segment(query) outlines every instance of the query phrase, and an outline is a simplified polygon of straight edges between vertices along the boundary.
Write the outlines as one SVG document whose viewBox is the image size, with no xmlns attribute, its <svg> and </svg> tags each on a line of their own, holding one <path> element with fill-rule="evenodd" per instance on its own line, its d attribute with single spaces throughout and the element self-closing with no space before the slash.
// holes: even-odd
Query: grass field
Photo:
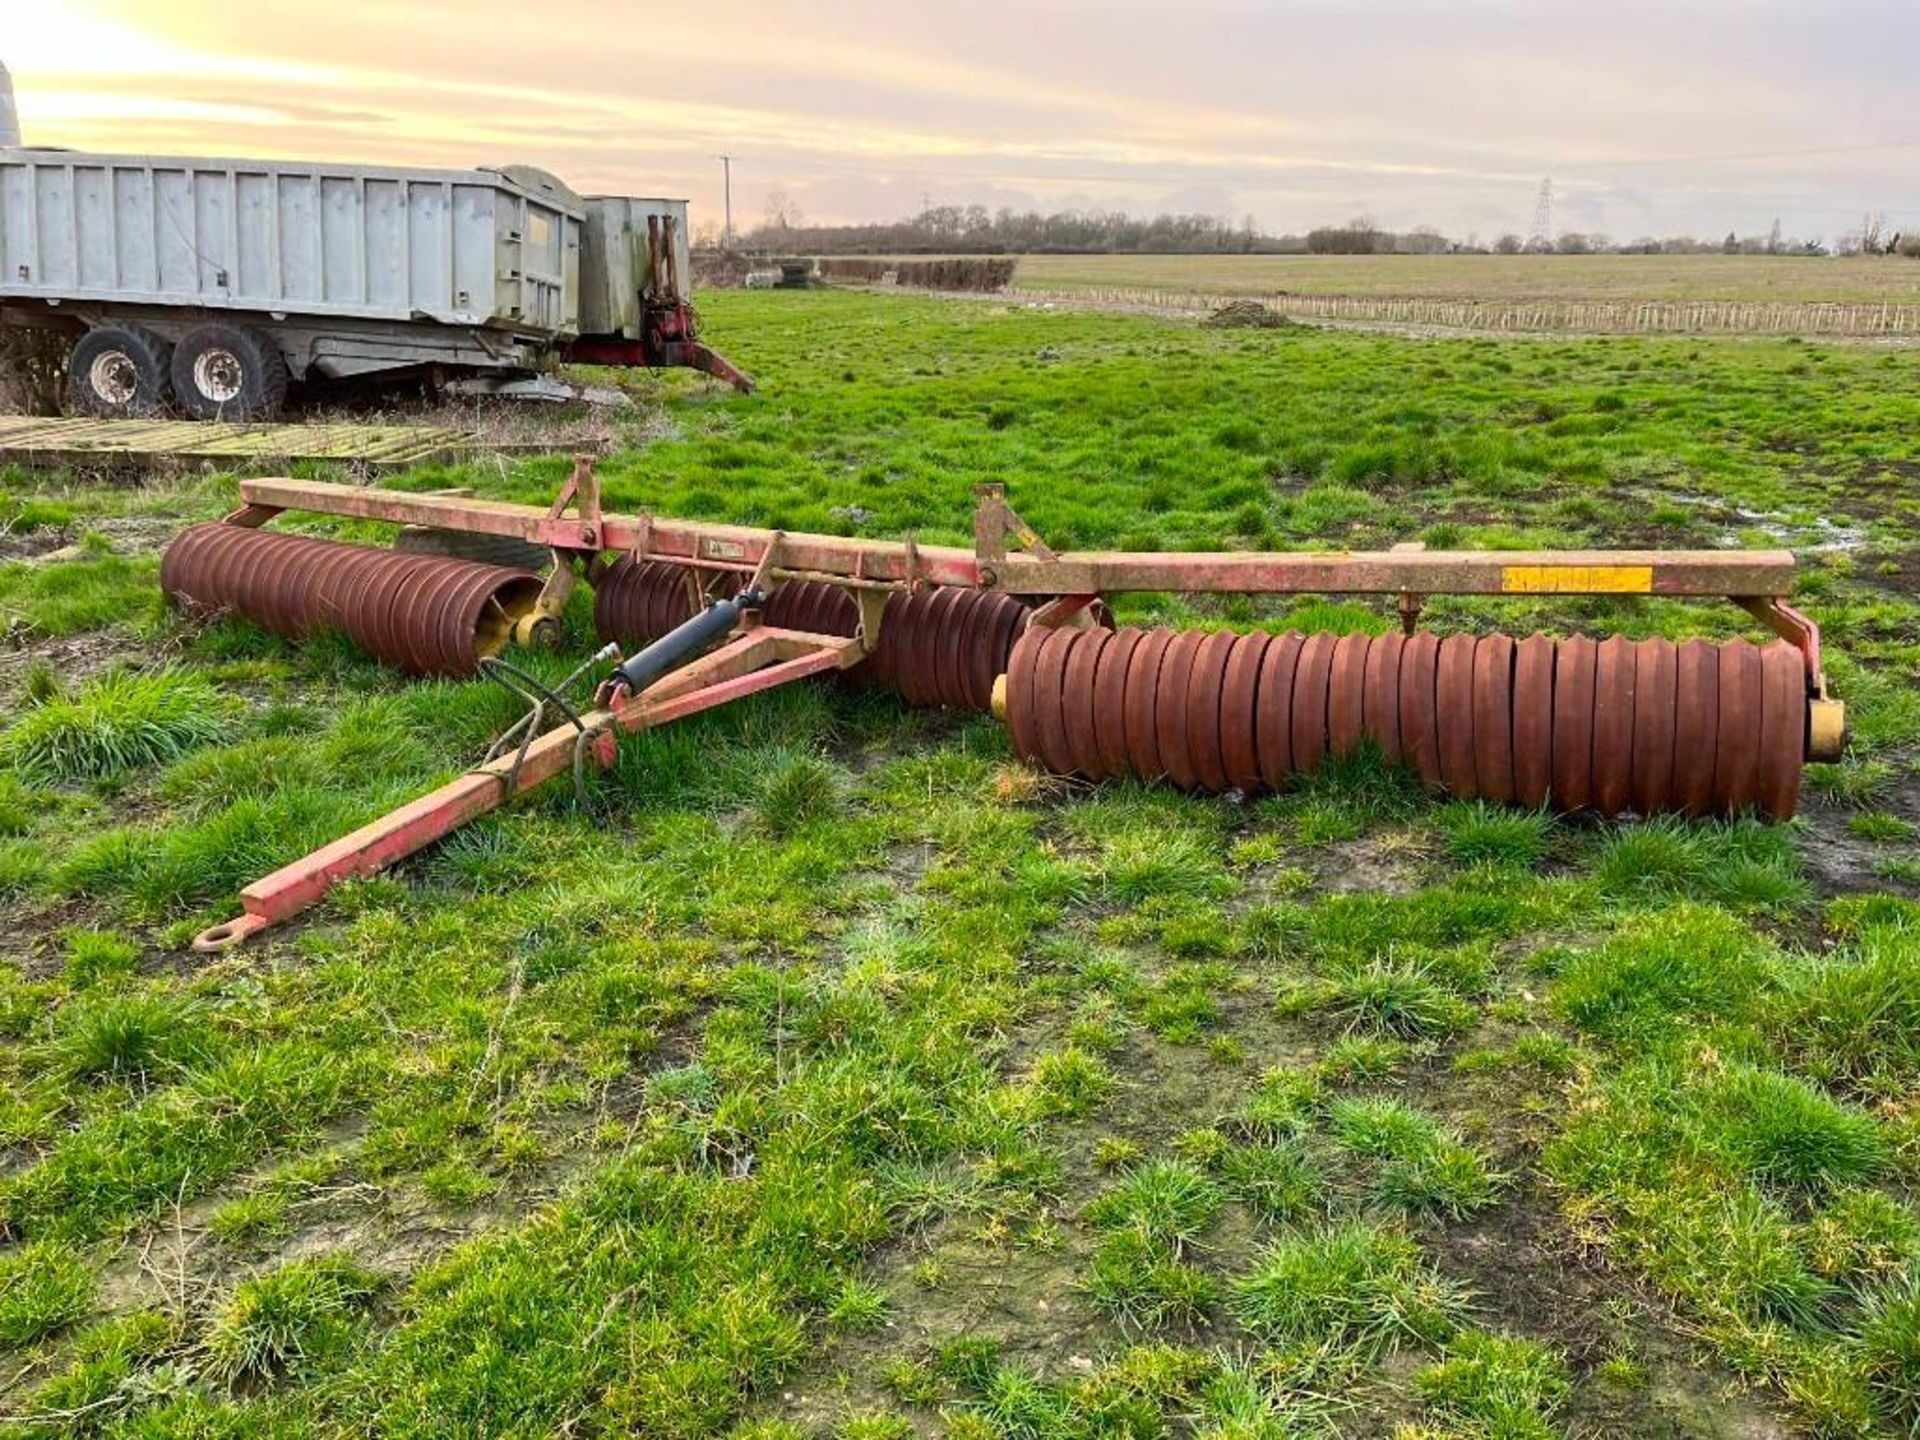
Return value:
<svg viewBox="0 0 1920 1440">
<path fill-rule="evenodd" d="M 471 763 L 517 707 L 484 683 L 406 683 L 332 642 L 290 648 L 236 622 L 185 625 L 158 602 L 155 550 L 174 529 L 234 504 L 230 477 L 198 474 L 133 489 L 6 474 L 0 758 L 0 1435 L 159 1437 L 648 1435 L 776 1440 L 1417 1437 L 1912 1435 L 1920 1418 L 1920 444 L 1920 356 L 1785 342 L 1420 340 L 1311 330 L 1224 332 L 1147 318 L 822 292 L 710 296 L 712 339 L 763 383 L 750 399 L 666 377 L 602 470 L 611 507 L 961 543 L 976 482 L 994 478 L 1054 546 L 1792 544 L 1856 724 L 1849 757 L 1814 769 L 1795 824 L 1598 824 L 1435 801 L 1383 766 L 1360 762 L 1256 802 L 1052 783 L 1014 763 L 995 722 L 904 710 L 878 694 L 797 687 L 634 741 L 582 812 L 565 788 L 485 822 L 252 949 L 208 960 L 182 948 L 245 881 Z M 1436 601 L 1435 627 L 1733 634 L 1730 605 Z M 1387 605 L 1139 597 L 1121 617 L 1233 626 L 1386 627 Z M 544 501 L 570 468 L 562 456 L 411 470 L 390 483 Z M 591 646 L 584 595 L 566 655 L 532 661 L 555 678 Z"/>
<path fill-rule="evenodd" d="M 1588 299 L 1913 303 L 1920 300 L 1920 261 L 1883 257 L 1868 259 L 1704 255 L 1692 256 L 1221 256 L 1034 255 L 1020 258 L 1015 289 L 1080 290 L 1116 287 L 1247 295 L 1312 294 L 1502 301 Z"/>
</svg>

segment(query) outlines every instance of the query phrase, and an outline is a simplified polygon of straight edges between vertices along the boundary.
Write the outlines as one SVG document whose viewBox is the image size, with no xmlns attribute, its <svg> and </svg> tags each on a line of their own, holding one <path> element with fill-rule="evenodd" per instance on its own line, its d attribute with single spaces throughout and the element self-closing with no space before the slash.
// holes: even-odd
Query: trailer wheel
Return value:
<svg viewBox="0 0 1920 1440">
<path fill-rule="evenodd" d="M 91 329 L 75 344 L 68 361 L 68 406 L 74 412 L 112 418 L 146 417 L 163 413 L 170 397 L 170 347 L 155 334 L 137 326 L 104 326 Z"/>
<path fill-rule="evenodd" d="M 272 341 L 255 329 L 215 322 L 192 330 L 174 349 L 171 370 L 174 389 L 182 407 L 194 418 L 205 420 L 256 420 L 277 417 L 284 403 L 290 378 L 284 357 Z"/>
</svg>

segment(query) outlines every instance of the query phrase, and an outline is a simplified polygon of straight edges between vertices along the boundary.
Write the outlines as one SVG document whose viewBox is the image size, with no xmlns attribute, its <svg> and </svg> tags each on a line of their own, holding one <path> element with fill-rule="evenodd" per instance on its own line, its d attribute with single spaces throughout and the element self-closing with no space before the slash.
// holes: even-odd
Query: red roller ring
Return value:
<svg viewBox="0 0 1920 1440">
<path fill-rule="evenodd" d="M 1206 635 L 1196 653 L 1190 679 L 1187 724 L 1188 753 L 1198 788 L 1218 793 L 1231 787 L 1225 769 L 1223 737 L 1223 712 L 1225 700 L 1225 672 L 1231 653 L 1241 637 L 1223 630 Z"/>
<path fill-rule="evenodd" d="M 1456 798 L 1471 798 L 1479 794 L 1475 765 L 1473 688 L 1476 636 L 1452 633 L 1441 641 L 1438 654 L 1435 709 L 1442 783 Z"/>
<path fill-rule="evenodd" d="M 1673 805 L 1690 817 L 1698 818 L 1713 812 L 1719 707 L 1719 650 L 1704 640 L 1692 639 L 1677 646 L 1676 663 Z"/>
<path fill-rule="evenodd" d="M 1098 659 L 1093 686 L 1094 724 L 1100 776 L 1111 777 L 1126 773 L 1129 763 L 1125 729 L 1125 703 L 1130 666 L 1136 648 L 1143 636 L 1136 627 L 1125 627 L 1113 633 Z"/>
<path fill-rule="evenodd" d="M 1055 628 L 1047 633 L 1035 663 L 1036 731 L 1041 754 L 1047 769 L 1058 775 L 1072 774 L 1074 768 L 1073 756 L 1068 745 L 1062 708 L 1062 683 L 1067 660 L 1073 646 L 1083 632 L 1067 628 Z"/>
<path fill-rule="evenodd" d="M 1220 713 L 1221 757 L 1228 784 L 1246 794 L 1258 790 L 1262 784 L 1256 728 L 1259 674 L 1272 638 L 1261 631 L 1239 636 L 1233 646 L 1225 668 Z"/>
<path fill-rule="evenodd" d="M 1156 726 L 1157 688 L 1164 658 L 1172 637 L 1171 632 L 1158 628 L 1146 633 L 1135 648 L 1127 679 L 1125 702 L 1125 728 L 1129 767 L 1136 776 L 1150 780 L 1160 778 L 1165 772 L 1158 745 Z"/>
<path fill-rule="evenodd" d="M 935 692 L 940 704 L 950 708 L 963 708 L 965 704 L 965 688 L 963 680 L 963 658 L 974 635 L 974 625 L 981 618 L 979 608 L 984 592 L 955 588 L 955 598 L 948 610 L 945 625 L 936 632 Z"/>
<path fill-rule="evenodd" d="M 1188 729 L 1193 663 L 1205 634 L 1197 631 L 1174 632 L 1163 659 L 1156 693 L 1154 721 L 1161 765 L 1168 779 L 1179 788 L 1192 791 L 1196 785 L 1196 772 L 1191 758 Z"/>
<path fill-rule="evenodd" d="M 1292 712 L 1294 685 L 1304 639 L 1299 634 L 1290 632 L 1274 638 L 1266 650 L 1259 679 L 1255 724 L 1260 773 L 1268 789 L 1279 790 L 1287 784 L 1295 768 L 1291 748 Z"/>
<path fill-rule="evenodd" d="M 1555 807 L 1570 812 L 1585 810 L 1594 804 L 1593 763 L 1594 692 L 1597 676 L 1598 644 L 1586 636 L 1574 636 L 1560 643 L 1556 657 L 1553 714 L 1552 788 Z"/>
<path fill-rule="evenodd" d="M 1677 651 L 1671 642 L 1660 637 L 1640 642 L 1637 647 L 1632 770 L 1633 808 L 1643 816 L 1663 813 L 1675 807 L 1677 692 Z"/>
<path fill-rule="evenodd" d="M 1007 674 L 1007 723 L 1014 752 L 1023 760 L 1037 764 L 1041 763 L 1037 735 L 1034 681 L 1034 665 L 1046 636 L 1041 632 L 1029 631 L 1015 646 L 1009 658 Z"/>
<path fill-rule="evenodd" d="M 1518 803 L 1533 809 L 1547 805 L 1552 787 L 1552 739 L 1556 645 L 1546 637 L 1534 633 L 1515 647 L 1512 707 L 1512 738 L 1514 797 Z"/>
<path fill-rule="evenodd" d="M 1474 652 L 1473 690 L 1474 762 L 1479 793 L 1492 802 L 1508 805 L 1515 797 L 1515 744 L 1513 728 L 1513 690 L 1515 646 L 1511 636 L 1491 634 L 1481 638 Z"/>
<path fill-rule="evenodd" d="M 1096 733 L 1094 705 L 1094 680 L 1100 658 L 1113 633 L 1105 630 L 1079 631 L 1078 639 L 1069 655 L 1063 676 L 1061 701 L 1068 750 L 1076 772 L 1090 779 L 1100 777 L 1101 765 Z"/>
<path fill-rule="evenodd" d="M 1370 635 L 1358 632 L 1340 636 L 1334 648 L 1330 672 L 1327 715 L 1328 747 L 1335 758 L 1352 756 L 1359 748 L 1364 736 L 1364 710 L 1365 680 L 1372 639 Z"/>
<path fill-rule="evenodd" d="M 1758 648 L 1743 640 L 1729 640 L 1720 647 L 1719 672 L 1720 683 L 1715 782 L 1715 809 L 1724 814 L 1735 814 L 1757 804 L 1760 794 L 1760 762 L 1763 692 L 1762 662 Z"/>
<path fill-rule="evenodd" d="M 1595 809 L 1607 817 L 1617 816 L 1631 806 L 1632 794 L 1633 732 L 1637 682 L 1637 645 L 1629 638 L 1615 635 L 1601 642 L 1598 648 L 1594 706 L 1593 781 Z"/>
<path fill-rule="evenodd" d="M 1307 637 L 1303 643 L 1293 684 L 1291 739 L 1293 767 L 1298 771 L 1317 770 L 1327 755 L 1328 703 L 1333 655 L 1337 642 L 1336 637 L 1325 631 Z"/>
<path fill-rule="evenodd" d="M 1374 638 L 1368 651 L 1365 672 L 1362 708 L 1364 731 L 1379 747 L 1383 757 L 1391 765 L 1401 761 L 1399 682 L 1405 639 L 1402 634 L 1395 632 Z"/>
<path fill-rule="evenodd" d="M 1426 787 L 1438 789 L 1442 782 L 1438 732 L 1436 718 L 1438 661 L 1440 642 L 1432 633 L 1423 631 L 1408 637 L 1403 648 L 1399 690 L 1401 706 L 1400 738 L 1403 756 L 1410 760 Z"/>
<path fill-rule="evenodd" d="M 1762 649 L 1762 696 L 1758 803 L 1762 812 L 1775 821 L 1791 820 L 1796 808 L 1807 741 L 1808 711 L 1805 661 L 1799 651 L 1784 641 L 1774 641 Z"/>
</svg>

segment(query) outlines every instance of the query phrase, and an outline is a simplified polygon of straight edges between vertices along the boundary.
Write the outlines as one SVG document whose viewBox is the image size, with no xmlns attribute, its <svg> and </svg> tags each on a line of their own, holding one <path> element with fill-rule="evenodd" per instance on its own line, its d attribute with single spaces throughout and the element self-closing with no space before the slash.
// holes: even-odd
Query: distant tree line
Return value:
<svg viewBox="0 0 1920 1440">
<path fill-rule="evenodd" d="M 930 207 L 914 217 L 894 222 L 835 226 L 798 224 L 791 218 L 791 206 L 782 201 L 777 218 L 770 203 L 768 221 L 739 237 L 743 248 L 760 251 L 798 250 L 813 254 L 1176 253 L 1247 253 L 1278 248 L 1277 238 L 1259 234 L 1250 216 L 1238 223 L 1203 214 L 1162 214 L 1148 219 L 1121 212 L 1017 212 L 1004 208 L 991 212 L 983 205 Z M 704 238 L 718 240 L 710 231 Z"/>
<path fill-rule="evenodd" d="M 996 254 L 1242 254 L 1427 255 L 1456 253 L 1503 254 L 1653 254 L 1828 255 L 1896 254 L 1920 258 L 1920 234 L 1898 234 L 1877 212 L 1832 242 L 1785 236 L 1778 219 L 1764 235 L 1639 237 L 1625 242 L 1601 233 L 1563 231 L 1550 237 L 1507 232 L 1487 241 L 1476 235 L 1452 239 L 1429 225 L 1396 232 L 1363 217 L 1297 234 L 1265 234 L 1250 215 L 1237 222 L 1204 214 L 1162 214 L 1148 218 L 1117 211 L 990 211 L 983 205 L 930 207 L 912 217 L 892 222 L 854 225 L 809 225 L 783 191 L 768 200 L 764 222 L 736 238 L 737 247 L 753 253 L 832 255 Z M 721 236 L 710 224 L 694 236 L 698 248 L 719 249 Z"/>
</svg>

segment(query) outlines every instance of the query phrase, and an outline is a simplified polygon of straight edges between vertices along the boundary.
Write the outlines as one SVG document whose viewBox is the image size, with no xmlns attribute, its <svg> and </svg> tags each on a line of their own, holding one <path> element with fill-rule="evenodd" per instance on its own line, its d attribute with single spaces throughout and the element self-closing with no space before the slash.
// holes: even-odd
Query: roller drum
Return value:
<svg viewBox="0 0 1920 1440">
<path fill-rule="evenodd" d="M 1790 819 L 1797 803 L 1809 721 L 1804 661 L 1791 644 L 1687 641 L 1490 636 L 1235 635 L 1160 630 L 1109 632 L 1037 628 L 1016 642 L 1006 668 L 1006 716 L 1016 753 L 1048 769 L 1093 780 L 1128 773 L 1202 792 L 1270 790 L 1370 743 L 1390 760 L 1415 770 L 1430 788 L 1459 797 L 1598 814 L 1734 815 L 1750 809 L 1775 820 Z"/>
<path fill-rule="evenodd" d="M 476 670 L 479 658 L 504 649 L 516 621 L 533 610 L 542 582 L 528 572 L 471 561 L 421 555 L 217 523 L 190 527 L 167 548 L 161 564 L 161 587 L 172 602 L 191 614 L 238 613 L 273 634 L 297 640 L 328 630 L 338 631 L 381 661 L 414 674 L 465 675 Z"/>
<path fill-rule="evenodd" d="M 919 593 L 890 593 L 883 610 L 878 648 L 867 660 L 847 673 L 850 679 L 892 690 L 912 706 L 988 710 L 995 679 L 1005 671 L 1014 643 L 1030 624 L 1030 609 L 1012 596 L 962 587 L 936 587 Z M 595 586 L 595 627 L 600 639 L 631 649 L 652 643 L 696 612 L 686 566 L 623 557 L 604 572 Z M 761 616 L 770 627 L 848 638 L 858 632 L 861 611 L 853 590 L 824 581 L 789 581 L 772 591 Z M 722 574 L 713 593 L 724 598 L 738 588 L 735 577 Z"/>
<path fill-rule="evenodd" d="M 661 561 L 638 561 L 624 555 L 600 574 L 594 585 L 594 620 L 596 633 L 603 642 L 617 643 L 625 650 L 637 650 L 661 638 L 705 606 L 697 604 L 688 568 Z M 729 598 L 739 586 L 735 576 L 723 575 L 711 598 Z"/>
</svg>

